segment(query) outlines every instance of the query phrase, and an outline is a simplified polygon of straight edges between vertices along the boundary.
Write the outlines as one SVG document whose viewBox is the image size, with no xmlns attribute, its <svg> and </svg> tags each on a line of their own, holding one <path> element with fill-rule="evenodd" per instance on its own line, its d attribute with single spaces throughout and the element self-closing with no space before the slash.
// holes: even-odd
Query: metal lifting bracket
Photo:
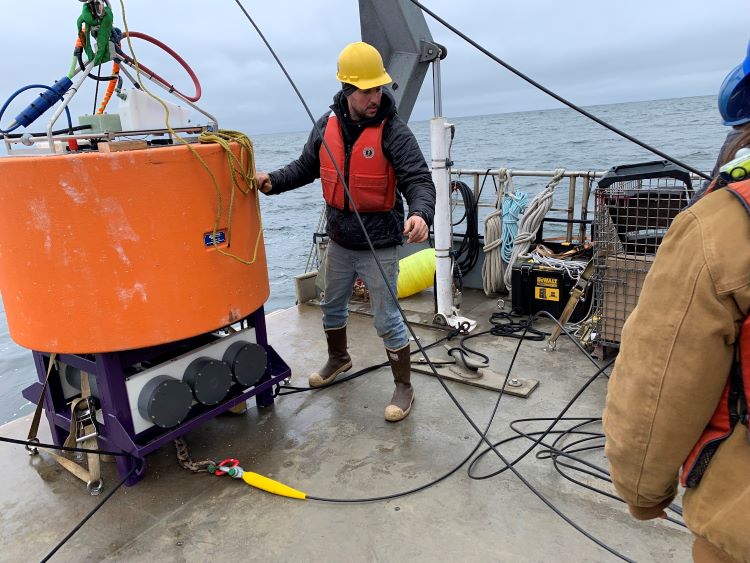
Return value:
<svg viewBox="0 0 750 563">
<path fill-rule="evenodd" d="M 95 417 L 95 406 L 92 397 L 88 397 L 80 400 L 76 405 L 74 414 L 75 418 L 75 435 L 76 443 L 81 443 L 87 440 L 98 436 L 98 432 Z"/>
<path fill-rule="evenodd" d="M 420 48 L 419 63 L 428 63 L 438 59 L 443 60 L 447 55 L 447 51 L 445 47 L 441 45 L 423 40 L 420 41 Z"/>
</svg>

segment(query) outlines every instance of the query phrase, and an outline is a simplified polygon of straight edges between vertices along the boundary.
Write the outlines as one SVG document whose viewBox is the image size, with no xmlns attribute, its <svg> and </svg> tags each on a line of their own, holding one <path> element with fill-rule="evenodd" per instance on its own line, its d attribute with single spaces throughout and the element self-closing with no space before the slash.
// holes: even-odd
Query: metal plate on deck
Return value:
<svg viewBox="0 0 750 563">
<path fill-rule="evenodd" d="M 410 324 L 421 326 L 437 330 L 446 330 L 445 327 L 435 325 L 433 321 L 435 316 L 433 312 L 423 312 L 411 310 L 404 308 L 404 310 L 406 317 Z M 349 304 L 349 312 L 370 316 L 372 316 L 371 308 L 369 303 L 363 302 L 351 301 Z"/>
<path fill-rule="evenodd" d="M 479 369 L 475 372 L 453 365 L 448 367 L 444 365 L 436 365 L 439 374 L 446 380 L 455 381 L 489 390 L 500 391 L 506 376 L 486 368 Z M 511 377 L 511 380 L 516 380 L 519 385 L 505 384 L 504 394 L 526 398 L 539 386 L 539 380 L 535 379 Z M 423 374 L 434 376 L 428 366 L 417 368 L 412 363 L 412 371 Z"/>
</svg>

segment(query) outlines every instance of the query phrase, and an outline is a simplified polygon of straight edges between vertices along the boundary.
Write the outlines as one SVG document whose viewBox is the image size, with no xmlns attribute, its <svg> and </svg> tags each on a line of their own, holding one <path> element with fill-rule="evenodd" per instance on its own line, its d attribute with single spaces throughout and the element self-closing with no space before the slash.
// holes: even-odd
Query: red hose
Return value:
<svg viewBox="0 0 750 563">
<path fill-rule="evenodd" d="M 195 87 L 195 95 L 191 97 L 186 95 L 178 90 L 170 83 L 144 65 L 139 60 L 138 68 L 149 75 L 164 86 L 171 92 L 175 92 L 191 102 L 196 102 L 201 98 L 202 92 L 200 83 L 196 75 L 186 61 L 167 45 L 155 38 L 143 33 L 133 31 L 129 31 L 122 36 L 127 37 L 141 39 L 150 43 L 162 49 L 175 59 L 185 70 L 192 80 Z M 125 60 L 132 65 L 136 62 L 129 56 L 123 53 Z"/>
</svg>

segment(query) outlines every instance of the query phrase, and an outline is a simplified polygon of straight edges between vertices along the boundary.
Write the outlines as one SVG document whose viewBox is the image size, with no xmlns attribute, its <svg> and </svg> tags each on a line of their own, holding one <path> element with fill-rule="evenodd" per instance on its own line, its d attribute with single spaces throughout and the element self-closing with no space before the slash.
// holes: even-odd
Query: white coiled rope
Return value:
<svg viewBox="0 0 750 563">
<path fill-rule="evenodd" d="M 541 254 L 536 251 L 532 251 L 529 256 L 535 264 L 539 264 L 557 270 L 565 271 L 568 277 L 577 282 L 585 269 L 588 263 L 587 261 L 562 259 Z"/>
<path fill-rule="evenodd" d="M 565 169 L 559 168 L 554 171 L 554 176 L 544 189 L 534 198 L 521 218 L 519 225 L 519 232 L 515 238 L 512 254 L 504 273 L 505 286 L 510 289 L 512 285 L 512 267 L 519 257 L 528 257 L 527 253 L 546 214 L 552 206 L 554 191 L 564 176 Z"/>
</svg>

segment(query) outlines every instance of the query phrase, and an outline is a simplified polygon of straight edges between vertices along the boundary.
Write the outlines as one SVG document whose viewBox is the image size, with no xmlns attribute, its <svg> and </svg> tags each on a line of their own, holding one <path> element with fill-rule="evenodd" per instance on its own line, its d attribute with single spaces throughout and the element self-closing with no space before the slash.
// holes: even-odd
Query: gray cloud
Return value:
<svg viewBox="0 0 750 563">
<path fill-rule="evenodd" d="M 745 0 L 660 0 L 631 0 L 624 2 L 538 0 L 534 2 L 423 0 L 426 5 L 499 56 L 572 101 L 587 105 L 715 93 L 724 75 L 744 58 L 749 24 Z M 205 90 L 201 105 L 219 117 L 221 125 L 254 133 L 309 129 L 309 120 L 278 67 L 233 1 L 163 0 L 125 0 L 129 27 L 158 37 L 179 52 L 199 74 Z M 338 86 L 334 76 L 336 56 L 345 43 L 359 39 L 358 3 L 353 0 L 283 1 L 245 0 L 245 5 L 284 62 L 317 117 L 324 111 Z M 0 40 L 0 102 L 22 84 L 49 83 L 68 72 L 80 3 L 73 0 L 4 1 L 2 6 L 3 22 L 24 22 L 34 13 L 33 35 L 26 25 L 5 25 Z M 519 80 L 427 16 L 435 40 L 447 46 L 450 54 L 442 66 L 445 115 L 460 116 L 554 107 L 560 105 Z M 188 90 L 190 86 L 177 64 L 139 41 L 135 47 L 142 61 Z M 432 109 L 431 84 L 428 76 L 412 119 L 429 119 Z M 73 106 L 74 114 L 92 111 L 94 82 L 88 83 Z M 119 0 L 112 1 L 118 26 L 122 21 Z"/>
</svg>

